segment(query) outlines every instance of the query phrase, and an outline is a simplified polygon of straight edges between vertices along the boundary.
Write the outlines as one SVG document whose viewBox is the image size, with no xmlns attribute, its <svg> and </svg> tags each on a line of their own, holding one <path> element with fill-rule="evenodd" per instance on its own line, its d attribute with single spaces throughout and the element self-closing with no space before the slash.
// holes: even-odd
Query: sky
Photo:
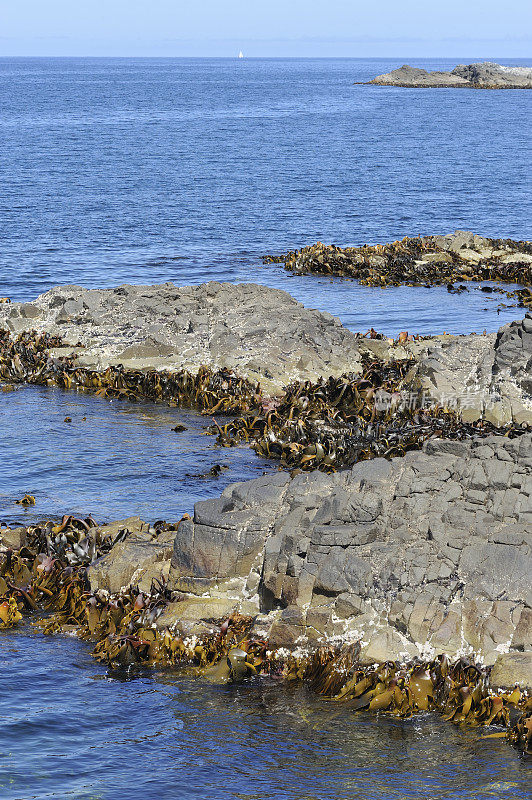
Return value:
<svg viewBox="0 0 532 800">
<path fill-rule="evenodd" d="M 0 0 L 0 56 L 235 56 L 241 48 L 246 56 L 343 57 L 456 57 L 531 58 L 532 3 L 528 0 L 446 0 L 440 3 L 427 0 L 244 0 Z"/>
</svg>

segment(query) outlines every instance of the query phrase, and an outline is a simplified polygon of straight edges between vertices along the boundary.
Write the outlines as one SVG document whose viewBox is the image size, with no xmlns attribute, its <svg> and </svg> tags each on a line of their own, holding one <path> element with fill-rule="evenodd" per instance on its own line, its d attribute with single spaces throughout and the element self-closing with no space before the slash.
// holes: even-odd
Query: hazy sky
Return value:
<svg viewBox="0 0 532 800">
<path fill-rule="evenodd" d="M 247 56 L 426 56 L 531 57 L 532 3 L 528 0 L 448 0 L 439 3 L 428 0 L 252 0 L 82 0 L 0 0 L 0 55 L 115 55 L 160 56 L 234 56 L 241 48 Z"/>
</svg>

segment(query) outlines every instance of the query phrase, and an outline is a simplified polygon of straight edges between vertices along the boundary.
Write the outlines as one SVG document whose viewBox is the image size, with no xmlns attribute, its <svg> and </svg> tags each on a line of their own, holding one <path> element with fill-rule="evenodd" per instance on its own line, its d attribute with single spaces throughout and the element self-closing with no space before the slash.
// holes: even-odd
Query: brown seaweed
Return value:
<svg viewBox="0 0 532 800">
<path fill-rule="evenodd" d="M 286 270 L 299 274 L 331 275 L 355 279 L 366 286 L 425 286 L 447 285 L 453 290 L 456 282 L 489 281 L 516 284 L 526 287 L 532 287 L 532 264 L 527 259 L 504 262 L 500 255 L 487 255 L 472 262 L 461 257 L 458 251 L 440 251 L 432 237 L 406 237 L 402 240 L 382 245 L 355 247 L 341 247 L 319 243 L 279 255 L 268 255 L 263 257 L 263 263 L 282 263 Z M 496 253 L 509 246 L 512 251 L 528 256 L 532 254 L 532 242 L 488 239 L 487 243 Z M 529 302 L 532 298 L 529 292 L 522 296 Z M 428 255 L 431 260 L 423 261 Z"/>
<path fill-rule="evenodd" d="M 23 546 L 16 551 L 6 550 L 0 558 L 0 630 L 15 626 L 36 610 L 47 614 L 35 622 L 47 635 L 71 630 L 94 645 L 93 656 L 112 669 L 130 669 L 136 666 L 180 666 L 207 680 L 220 683 L 237 682 L 258 675 L 276 675 L 285 679 L 305 682 L 313 692 L 352 711 L 381 712 L 405 718 L 420 712 L 435 711 L 454 724 L 478 727 L 503 726 L 505 737 L 525 755 L 532 755 L 532 696 L 516 687 L 508 692 L 496 692 L 489 688 L 489 670 L 464 657 L 451 664 L 444 655 L 430 661 L 401 664 L 392 661 L 366 667 L 359 662 L 360 644 L 351 644 L 341 648 L 321 647 L 304 657 L 271 651 L 266 640 L 253 635 L 253 618 L 236 614 L 213 625 L 210 632 L 199 638 L 187 639 L 172 630 L 159 628 L 156 621 L 169 603 L 181 599 L 181 595 L 169 590 L 163 581 L 153 581 L 149 592 L 143 593 L 134 585 L 113 596 L 102 590 L 91 591 L 87 576 L 88 563 L 111 549 L 117 538 L 102 534 L 92 518 L 81 520 L 65 514 L 60 523 L 49 521 L 23 529 Z M 93 547 L 84 548 L 83 543 L 89 537 Z M 159 529 L 168 528 L 164 522 L 158 522 Z"/>
</svg>

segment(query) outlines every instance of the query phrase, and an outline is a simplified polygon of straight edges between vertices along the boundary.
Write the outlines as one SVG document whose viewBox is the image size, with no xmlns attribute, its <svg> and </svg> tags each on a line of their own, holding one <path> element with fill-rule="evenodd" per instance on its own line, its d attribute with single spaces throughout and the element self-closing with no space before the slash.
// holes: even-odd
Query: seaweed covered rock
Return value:
<svg viewBox="0 0 532 800">
<path fill-rule="evenodd" d="M 463 290 L 470 281 L 495 281 L 519 284 L 529 289 L 532 285 L 532 243 L 525 241 L 486 238 L 467 231 L 458 230 L 451 234 L 410 237 L 384 244 L 340 247 L 319 242 L 285 254 L 263 256 L 264 263 L 283 263 L 286 269 L 297 274 L 315 273 L 353 278 L 368 286 L 404 285 L 421 286 L 447 285 L 448 291 Z M 525 306 L 532 302 L 529 290 L 515 293 Z"/>
<path fill-rule="evenodd" d="M 206 284 L 202 286 L 178 288 L 168 284 L 161 286 L 92 290 L 70 287 L 51 290 L 30 304 L 5 304 L 0 307 L 0 380 L 33 383 L 92 391 L 107 399 L 149 399 L 175 405 L 188 405 L 210 415 L 244 413 L 249 416 L 225 432 L 218 429 L 221 443 L 231 443 L 242 438 L 255 441 L 259 454 L 269 456 L 279 443 L 267 441 L 272 418 L 284 428 L 283 413 L 291 424 L 303 412 L 313 423 L 301 438 L 288 435 L 288 446 L 316 446 L 335 413 L 342 424 L 356 410 L 358 394 L 364 405 L 366 422 L 373 418 L 367 400 L 383 388 L 395 397 L 397 392 L 411 394 L 409 408 L 447 408 L 461 413 L 465 423 L 484 421 L 498 428 L 532 423 L 531 369 L 531 314 L 494 334 L 427 337 L 402 333 L 395 341 L 371 330 L 364 334 L 353 334 L 328 314 L 306 309 L 286 293 L 254 285 Z M 420 247 L 427 258 L 435 246 L 442 255 L 482 251 L 487 240 L 459 231 L 451 237 L 431 237 L 431 241 L 415 240 L 369 249 L 383 251 L 390 281 L 403 280 Z M 335 269 L 338 263 L 351 264 L 336 247 L 327 249 L 328 259 L 316 261 L 313 249 L 294 259 Z M 511 261 L 506 266 L 532 282 L 532 263 Z M 323 453 L 335 468 L 352 464 L 355 459 L 337 459 L 338 448 Z M 435 269 L 441 281 L 441 265 L 427 261 L 431 271 Z M 345 408 L 344 389 L 351 405 Z M 420 392 L 428 395 L 419 406 Z M 519 259 L 532 258 L 526 253 L 520 252 Z M 299 467 L 288 457 L 286 465 Z"/>
<path fill-rule="evenodd" d="M 413 653 L 474 653 L 491 665 L 501 652 L 531 650 L 532 498 L 532 434 L 525 434 L 513 440 L 498 435 L 468 442 L 430 440 L 422 452 L 409 453 L 402 459 L 363 461 L 350 470 L 329 476 L 315 472 L 289 478 L 285 473 L 227 487 L 219 499 L 197 504 L 194 516 L 176 535 L 169 579 L 170 588 L 194 595 L 240 591 L 241 600 L 255 599 L 272 626 L 272 640 L 282 647 L 333 638 L 362 640 L 369 661 L 387 652 L 390 658 L 412 657 Z"/>
<path fill-rule="evenodd" d="M 115 592 L 90 587 L 86 571 L 134 536 L 154 539 L 171 532 L 172 527 L 160 521 L 148 527 L 138 517 L 99 527 L 91 517 L 83 519 L 65 515 L 60 522 L 44 521 L 18 531 L 22 547 L 13 551 L 9 527 L 0 526 L 0 631 L 16 627 L 35 611 L 40 612 L 33 623 L 47 634 L 68 632 L 94 644 L 92 656 L 112 669 L 135 669 L 142 665 L 179 667 L 214 684 L 234 683 L 262 675 L 304 682 L 311 690 L 354 711 L 378 711 L 406 719 L 419 712 L 435 711 L 456 725 L 503 725 L 505 730 L 492 735 L 505 738 L 526 756 L 532 755 L 532 697 L 525 687 L 531 684 L 530 607 L 521 613 L 511 643 L 499 644 L 494 669 L 478 664 L 474 653 L 451 660 L 444 654 L 419 656 L 418 647 L 394 626 L 379 622 L 377 612 L 352 595 L 342 596 L 333 617 L 324 603 L 287 606 L 264 615 L 238 612 L 238 606 L 254 604 L 238 595 L 239 578 L 225 579 L 225 593 L 196 596 L 173 591 L 164 580 L 153 580 L 147 591 L 132 583 Z M 255 482 L 247 499 L 265 496 L 277 504 L 281 484 L 275 483 L 271 494 L 266 484 Z M 342 634 L 341 617 L 355 616 L 357 629 Z M 508 609 L 493 607 L 493 616 L 501 623 L 507 621 Z M 456 626 L 456 614 L 449 613 L 451 629 Z M 293 645 L 307 642 L 311 647 L 293 649 Z M 518 539 L 504 539 L 505 544 L 518 544 Z M 261 587 L 256 574 L 252 585 Z M 379 469 L 374 477 L 384 477 Z"/>
<path fill-rule="evenodd" d="M 0 326 L 17 333 L 34 330 L 61 337 L 65 347 L 56 355 L 77 352 L 79 365 L 103 372 L 108 366 L 121 364 L 126 369 L 176 370 L 184 368 L 196 373 L 201 366 L 234 370 L 242 377 L 261 382 L 263 388 L 275 392 L 292 379 L 314 379 L 322 375 L 338 375 L 347 370 L 355 369 L 358 362 L 358 339 L 329 313 L 307 309 L 286 292 L 253 284 L 233 284 L 212 282 L 194 287 L 178 287 L 170 283 L 152 286 L 123 285 L 114 289 L 88 290 L 78 286 L 68 286 L 51 289 L 31 303 L 13 303 L 0 306 Z"/>
</svg>

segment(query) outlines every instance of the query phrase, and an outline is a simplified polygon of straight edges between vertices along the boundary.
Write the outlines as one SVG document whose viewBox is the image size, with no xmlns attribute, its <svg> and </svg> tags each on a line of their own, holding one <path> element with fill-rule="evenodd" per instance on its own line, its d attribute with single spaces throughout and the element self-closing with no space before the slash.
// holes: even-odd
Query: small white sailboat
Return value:
<svg viewBox="0 0 532 800">
<path fill-rule="evenodd" d="M 238 56 L 239 59 L 245 58 L 244 57 L 242 50 L 240 50 Z"/>
</svg>

